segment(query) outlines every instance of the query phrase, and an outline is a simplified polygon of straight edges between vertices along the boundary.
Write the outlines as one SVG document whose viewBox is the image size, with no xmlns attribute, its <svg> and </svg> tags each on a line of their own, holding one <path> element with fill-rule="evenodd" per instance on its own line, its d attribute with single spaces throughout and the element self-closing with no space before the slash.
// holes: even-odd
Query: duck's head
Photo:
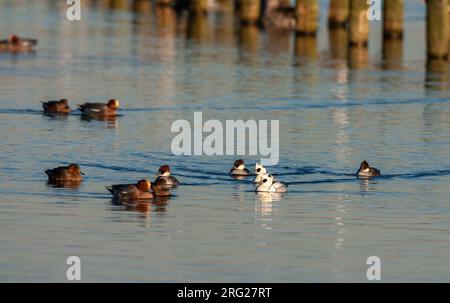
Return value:
<svg viewBox="0 0 450 303">
<path fill-rule="evenodd" d="M 119 100 L 115 99 L 110 99 L 112 100 L 109 100 L 107 104 L 108 108 L 112 109 L 113 110 L 117 110 L 119 107 Z"/>
<path fill-rule="evenodd" d="M 258 163 L 256 163 L 255 166 L 255 173 L 259 175 L 260 174 L 265 174 L 267 172 L 265 168 L 264 168 L 262 164 Z"/>
<path fill-rule="evenodd" d="M 237 169 L 241 169 L 241 170 L 245 168 L 245 165 L 243 160 L 241 159 L 239 159 L 235 161 L 234 164 L 234 168 Z"/>
<path fill-rule="evenodd" d="M 17 35 L 11 35 L 8 39 L 8 41 L 12 44 L 18 45 L 16 44 L 18 44 L 20 39 L 19 38 Z"/>
<path fill-rule="evenodd" d="M 274 182 L 274 178 L 271 174 L 267 174 L 267 173 L 262 176 L 262 178 L 261 183 L 268 186 L 272 185 Z"/>
<path fill-rule="evenodd" d="M 360 165 L 360 170 L 364 171 L 365 170 L 369 169 L 370 167 L 367 161 L 363 161 Z"/>
<path fill-rule="evenodd" d="M 137 182 L 136 187 L 141 191 L 149 191 L 151 189 L 152 185 L 152 183 L 147 179 L 142 179 Z"/>
<path fill-rule="evenodd" d="M 68 170 L 70 173 L 84 175 L 84 173 L 82 173 L 79 165 L 77 164 L 71 164 L 68 166 Z"/>
<path fill-rule="evenodd" d="M 164 165 L 160 167 L 159 170 L 160 175 L 167 176 L 171 175 L 170 174 L 170 167 L 168 165 Z"/>
</svg>

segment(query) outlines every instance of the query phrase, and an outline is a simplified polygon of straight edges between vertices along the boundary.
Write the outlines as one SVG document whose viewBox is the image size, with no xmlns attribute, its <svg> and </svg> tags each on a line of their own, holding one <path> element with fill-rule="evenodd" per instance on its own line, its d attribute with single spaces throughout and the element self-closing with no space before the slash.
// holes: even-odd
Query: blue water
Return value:
<svg viewBox="0 0 450 303">
<path fill-rule="evenodd" d="M 35 53 L 15 55 L 0 53 L 0 282 L 66 282 L 67 256 L 80 256 L 82 282 L 146 281 L 153 282 L 366 282 L 366 258 L 377 255 L 381 260 L 383 282 L 450 281 L 448 258 L 450 251 L 450 153 L 449 64 L 435 64 L 427 70 L 425 57 L 424 8 L 420 1 L 408 1 L 405 13 L 405 37 L 403 48 L 392 61 L 382 59 L 380 22 L 372 23 L 369 51 L 354 51 L 347 58 L 344 41 L 330 46 L 326 20 L 326 1 L 321 1 L 321 25 L 315 46 L 304 47 L 312 41 L 288 33 L 239 27 L 232 13 L 213 12 L 205 19 L 195 19 L 143 4 L 137 13 L 126 0 L 124 7 L 110 7 L 108 1 L 83 1 L 82 21 L 67 22 L 64 1 L 30 2 L 3 1 L 0 5 L 0 25 L 3 37 L 13 33 L 40 39 Z M 237 156 L 174 156 L 171 150 L 171 124 L 178 119 L 193 121 L 195 111 L 203 112 L 203 120 L 280 120 L 280 162 L 269 169 L 279 180 L 289 183 L 289 192 L 281 196 L 255 195 L 251 179 L 235 180 L 227 174 Z M 161 164 L 169 164 L 182 184 L 166 203 L 141 203 L 137 205 L 114 205 L 104 186 L 121 182 L 128 183 L 145 177 L 153 179 Z M 121 116 L 111 121 L 85 121 L 76 112 L 66 118 L 54 118 L 42 115 L 40 101 L 67 97 L 71 106 L 85 102 L 103 102 L 110 98 L 121 99 Z M 57 188 L 47 185 L 43 170 L 72 162 L 79 163 L 86 176 L 79 189 Z M 382 177 L 370 181 L 355 179 L 354 174 L 363 159 L 382 171 Z M 243 156 L 251 170 L 259 157 Z"/>
</svg>

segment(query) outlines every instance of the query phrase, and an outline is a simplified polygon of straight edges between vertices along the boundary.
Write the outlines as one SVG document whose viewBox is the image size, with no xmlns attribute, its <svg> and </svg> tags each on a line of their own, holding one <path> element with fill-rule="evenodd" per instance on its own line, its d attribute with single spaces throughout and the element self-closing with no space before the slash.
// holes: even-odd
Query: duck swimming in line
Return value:
<svg viewBox="0 0 450 303">
<path fill-rule="evenodd" d="M 143 199 L 153 199 L 153 194 L 149 191 L 152 186 L 151 182 L 147 179 L 143 179 L 134 184 L 117 184 L 109 186 L 106 186 L 106 188 L 113 196 L 113 200 L 124 201 L 131 201 Z"/>
<path fill-rule="evenodd" d="M 275 181 L 273 176 L 267 173 L 262 176 L 262 181 L 257 186 L 255 190 L 257 192 L 275 192 L 280 193 L 287 192 L 288 185 L 284 183 Z"/>
<path fill-rule="evenodd" d="M 244 161 L 241 159 L 239 159 L 234 162 L 234 166 L 233 167 L 230 171 L 230 175 L 235 176 L 246 176 L 251 175 L 251 172 L 246 168 L 245 167 Z"/>
<path fill-rule="evenodd" d="M 360 166 L 356 174 L 359 177 L 374 177 L 379 176 L 381 175 L 380 170 L 377 169 L 373 167 L 370 167 L 370 166 L 367 161 L 363 161 Z"/>
<path fill-rule="evenodd" d="M 59 101 L 55 100 L 51 100 L 46 102 L 42 102 L 44 113 L 55 114 L 60 114 L 58 113 L 66 114 L 70 113 L 71 110 L 68 104 L 68 100 L 66 99 L 60 99 Z"/>
<path fill-rule="evenodd" d="M 256 183 L 261 183 L 262 181 L 262 176 L 267 173 L 266 167 L 265 169 L 262 164 L 258 163 L 256 163 L 255 166 L 255 171 L 256 177 L 255 177 L 253 182 Z"/>
<path fill-rule="evenodd" d="M 48 177 L 48 180 L 51 184 L 52 182 L 71 181 L 82 181 L 83 177 L 84 174 L 81 172 L 80 167 L 78 164 L 71 164 L 65 167 L 59 167 L 52 169 L 44 170 Z"/>
<path fill-rule="evenodd" d="M 85 116 L 100 117 L 108 117 L 117 116 L 117 110 L 119 107 L 119 100 L 115 99 L 111 99 L 106 103 L 85 103 L 81 105 L 78 106 L 78 109 L 83 113 L 81 114 Z"/>
<path fill-rule="evenodd" d="M 32 51 L 34 46 L 38 44 L 36 39 L 24 38 L 20 38 L 19 36 L 15 35 L 11 35 L 8 39 L 4 40 L 0 40 L 0 51 L 18 52 L 31 51 Z"/>
<path fill-rule="evenodd" d="M 171 171 L 169 166 L 167 165 L 163 165 L 158 169 L 159 174 L 156 179 L 155 182 L 155 183 L 159 181 L 159 180 L 163 180 L 166 182 L 164 183 L 161 182 L 160 184 L 165 184 L 168 188 L 177 186 L 180 184 L 178 180 L 173 176 L 171 176 Z"/>
</svg>

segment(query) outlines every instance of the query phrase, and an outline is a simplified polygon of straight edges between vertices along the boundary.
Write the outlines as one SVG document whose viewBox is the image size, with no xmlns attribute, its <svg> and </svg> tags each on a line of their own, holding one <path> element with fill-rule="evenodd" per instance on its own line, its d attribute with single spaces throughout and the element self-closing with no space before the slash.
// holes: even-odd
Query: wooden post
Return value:
<svg viewBox="0 0 450 303">
<path fill-rule="evenodd" d="M 241 23 L 244 24 L 257 24 L 260 20 L 261 0 L 240 0 L 240 4 L 239 4 Z"/>
<path fill-rule="evenodd" d="M 383 39 L 402 39 L 403 36 L 404 2 L 403 0 L 384 0 L 383 5 Z"/>
<path fill-rule="evenodd" d="M 330 54 L 331 58 L 335 61 L 338 60 L 342 61 L 347 59 L 348 39 L 348 32 L 345 28 L 341 28 L 337 27 L 335 28 L 331 28 L 329 31 L 329 40 Z"/>
<path fill-rule="evenodd" d="M 296 12 L 297 20 L 296 33 L 299 35 L 316 35 L 318 24 L 319 5 L 317 0 L 297 0 L 296 5 Z"/>
<path fill-rule="evenodd" d="M 207 14 L 208 0 L 189 0 L 189 12 L 193 14 L 200 14 L 205 15 Z"/>
<path fill-rule="evenodd" d="M 317 40 L 315 36 L 307 35 L 308 36 L 296 35 L 295 40 L 294 52 L 296 57 L 298 58 L 297 62 L 300 66 L 308 64 L 312 61 L 316 61 L 318 57 L 317 46 Z"/>
<path fill-rule="evenodd" d="M 448 0 L 427 0 L 427 21 L 426 19 L 427 27 L 427 54 L 428 58 L 447 58 L 448 52 Z"/>
<path fill-rule="evenodd" d="M 328 25 L 331 28 L 345 28 L 348 19 L 349 13 L 349 0 L 330 0 L 329 6 Z"/>
<path fill-rule="evenodd" d="M 141 13 L 150 13 L 152 9 L 151 1 L 145 0 L 134 0 L 133 3 L 133 11 Z"/>
<path fill-rule="evenodd" d="M 383 41 L 382 60 L 383 58 L 382 67 L 384 69 L 399 69 L 402 67 L 403 55 L 403 39 L 384 39 Z"/>
<path fill-rule="evenodd" d="M 366 47 L 368 46 L 369 26 L 369 22 L 367 14 L 368 9 L 368 5 L 366 0 L 351 0 L 350 3 L 349 28 L 348 26 L 349 34 L 349 46 L 361 46 Z"/>
</svg>

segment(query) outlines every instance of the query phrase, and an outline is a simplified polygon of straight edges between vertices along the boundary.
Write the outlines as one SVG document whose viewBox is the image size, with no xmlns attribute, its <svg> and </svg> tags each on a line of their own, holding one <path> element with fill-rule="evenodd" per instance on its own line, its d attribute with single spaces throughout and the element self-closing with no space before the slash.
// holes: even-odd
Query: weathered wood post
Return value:
<svg viewBox="0 0 450 303">
<path fill-rule="evenodd" d="M 317 0 L 296 0 L 296 14 L 297 20 L 296 33 L 299 35 L 316 35 L 318 24 L 319 4 Z"/>
<path fill-rule="evenodd" d="M 133 11 L 141 13 L 150 13 L 152 9 L 152 5 L 151 1 L 145 0 L 134 0 L 133 3 Z"/>
<path fill-rule="evenodd" d="M 383 39 L 403 39 L 403 30 L 404 8 L 404 0 L 383 0 Z"/>
<path fill-rule="evenodd" d="M 427 18 L 426 22 L 427 42 L 427 54 L 428 58 L 447 58 L 448 54 L 448 0 L 427 0 Z"/>
<path fill-rule="evenodd" d="M 240 14 L 241 23 L 247 25 L 252 24 L 256 24 L 260 21 L 261 5 L 261 0 L 240 0 L 239 8 Z"/>
<path fill-rule="evenodd" d="M 189 13 L 188 17 L 186 31 L 187 29 L 187 38 L 195 41 L 199 43 L 201 43 L 207 40 L 209 35 L 208 16 L 202 13 Z"/>
<path fill-rule="evenodd" d="M 315 61 L 318 57 L 317 44 L 317 40 L 315 36 L 309 35 L 295 35 L 295 42 L 294 51 L 295 55 L 298 59 L 297 64 L 301 66 L 308 64 L 312 61 Z"/>
<path fill-rule="evenodd" d="M 349 14 L 349 0 L 330 0 L 329 6 L 328 25 L 331 28 L 337 28 L 341 27 L 341 28 L 346 26 Z"/>
<path fill-rule="evenodd" d="M 349 34 L 349 46 L 361 46 L 368 47 L 369 25 L 369 20 L 367 15 L 368 9 L 368 4 L 366 0 L 350 0 L 349 28 L 348 26 Z"/>
<path fill-rule="evenodd" d="M 189 12 L 193 14 L 205 15 L 207 14 L 208 0 L 189 0 Z"/>
</svg>

